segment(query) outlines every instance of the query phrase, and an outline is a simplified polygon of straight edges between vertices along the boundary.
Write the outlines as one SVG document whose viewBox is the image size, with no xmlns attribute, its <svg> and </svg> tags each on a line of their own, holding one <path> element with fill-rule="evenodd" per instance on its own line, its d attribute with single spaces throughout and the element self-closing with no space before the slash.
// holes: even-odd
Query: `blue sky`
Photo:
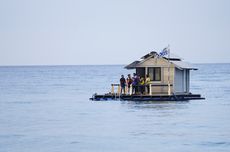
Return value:
<svg viewBox="0 0 230 152">
<path fill-rule="evenodd" d="M 0 65 L 48 65 L 103 64 L 126 64 L 138 59 L 145 54 L 151 51 L 159 51 L 169 44 L 172 52 L 193 63 L 217 63 L 226 62 L 230 63 L 230 1 L 228 0 L 32 0 L 0 0 Z"/>
</svg>

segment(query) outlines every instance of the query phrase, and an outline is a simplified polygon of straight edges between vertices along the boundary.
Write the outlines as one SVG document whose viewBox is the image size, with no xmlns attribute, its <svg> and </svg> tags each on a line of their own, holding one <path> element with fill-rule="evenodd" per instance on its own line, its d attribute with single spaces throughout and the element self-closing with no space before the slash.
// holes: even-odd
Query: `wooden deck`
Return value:
<svg viewBox="0 0 230 152">
<path fill-rule="evenodd" d="M 198 94 L 189 94 L 171 95 L 137 95 L 125 95 L 111 94 L 107 94 L 101 95 L 95 94 L 89 99 L 94 101 L 107 100 L 117 100 L 134 101 L 180 101 L 197 100 L 202 100 L 206 99 L 200 96 L 202 95 Z"/>
</svg>

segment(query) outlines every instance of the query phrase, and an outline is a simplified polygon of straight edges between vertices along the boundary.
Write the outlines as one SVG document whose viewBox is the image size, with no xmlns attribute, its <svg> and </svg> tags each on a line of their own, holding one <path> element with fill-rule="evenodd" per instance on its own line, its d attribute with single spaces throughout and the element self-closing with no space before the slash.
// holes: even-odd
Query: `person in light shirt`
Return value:
<svg viewBox="0 0 230 152">
<path fill-rule="evenodd" d="M 147 93 L 149 93 L 149 85 L 151 80 L 150 79 L 149 75 L 148 74 L 146 75 L 145 84 L 147 88 Z"/>
</svg>

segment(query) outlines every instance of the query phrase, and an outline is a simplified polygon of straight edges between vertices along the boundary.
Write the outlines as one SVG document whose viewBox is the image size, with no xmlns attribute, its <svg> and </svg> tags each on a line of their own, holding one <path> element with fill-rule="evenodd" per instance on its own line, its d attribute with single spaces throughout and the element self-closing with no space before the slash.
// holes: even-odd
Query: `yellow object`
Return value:
<svg viewBox="0 0 230 152">
<path fill-rule="evenodd" d="M 140 85 L 144 85 L 145 83 L 144 79 L 142 78 L 141 77 L 140 84 Z"/>
<path fill-rule="evenodd" d="M 147 77 L 145 81 L 146 84 L 150 84 L 150 77 Z"/>
</svg>

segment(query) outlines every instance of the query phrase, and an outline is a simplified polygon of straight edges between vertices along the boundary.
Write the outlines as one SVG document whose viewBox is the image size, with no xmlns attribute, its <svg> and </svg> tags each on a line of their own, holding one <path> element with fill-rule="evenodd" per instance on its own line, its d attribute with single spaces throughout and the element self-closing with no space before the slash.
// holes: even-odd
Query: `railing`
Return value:
<svg viewBox="0 0 230 152">
<path fill-rule="evenodd" d="M 152 90 L 152 86 L 159 87 L 169 87 L 170 85 L 170 89 L 173 85 L 172 84 L 168 85 L 169 84 L 155 84 L 141 85 L 137 85 L 133 86 L 131 83 L 129 90 L 127 86 L 125 86 L 125 94 L 127 94 L 132 95 L 133 93 L 133 87 L 139 87 L 137 88 L 144 87 L 144 91 L 146 94 L 146 90 L 147 86 L 149 88 L 148 91 L 149 91 L 148 94 L 151 95 L 152 95 L 153 91 Z M 111 84 L 111 94 L 116 94 L 120 95 L 121 93 L 121 88 L 120 84 Z M 117 93 L 115 93 L 115 87 L 117 87 Z M 171 92 L 169 88 L 170 93 L 169 91 L 168 94 L 171 94 Z"/>
</svg>

